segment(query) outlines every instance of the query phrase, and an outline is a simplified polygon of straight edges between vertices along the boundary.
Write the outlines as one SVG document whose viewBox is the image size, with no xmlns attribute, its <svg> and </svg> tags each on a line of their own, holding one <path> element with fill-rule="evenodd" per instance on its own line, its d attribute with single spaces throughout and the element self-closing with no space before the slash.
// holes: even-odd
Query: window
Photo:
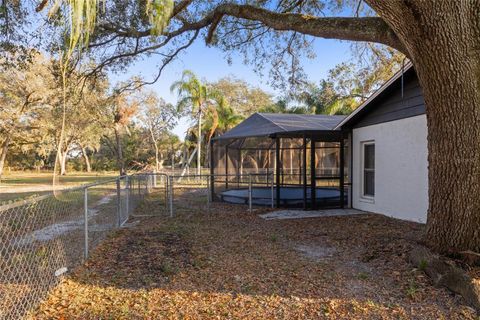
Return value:
<svg viewBox="0 0 480 320">
<path fill-rule="evenodd" d="M 374 197 L 375 193 L 375 144 L 371 142 L 363 143 L 363 196 L 368 197 Z"/>
</svg>

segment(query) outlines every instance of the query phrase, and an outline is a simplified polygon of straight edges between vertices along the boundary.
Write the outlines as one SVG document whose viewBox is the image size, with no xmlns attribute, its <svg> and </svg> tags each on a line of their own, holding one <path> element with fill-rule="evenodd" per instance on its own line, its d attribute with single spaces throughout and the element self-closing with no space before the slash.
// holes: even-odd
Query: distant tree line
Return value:
<svg viewBox="0 0 480 320">
<path fill-rule="evenodd" d="M 167 103 L 154 92 L 139 86 L 129 90 L 122 90 L 129 85 L 112 87 L 105 74 L 86 78 L 78 68 L 70 72 L 66 89 L 67 103 L 63 110 L 61 76 L 58 62 L 35 51 L 25 63 L 0 63 L 0 176 L 6 166 L 15 170 L 53 170 L 57 151 L 60 175 L 66 175 L 70 170 L 81 171 L 118 171 L 123 174 L 130 170 L 162 170 L 166 167 L 199 168 L 208 164 L 209 147 L 211 139 L 224 133 L 255 112 L 321 114 L 349 114 L 382 83 L 401 67 L 402 57 L 384 49 L 379 63 L 365 67 L 352 63 L 343 63 L 330 70 L 327 77 L 319 83 L 306 82 L 295 93 L 277 97 L 234 77 L 226 77 L 213 82 L 204 81 L 188 70 L 183 73 L 182 78 L 171 85 L 171 91 L 178 95 L 178 103 L 174 105 Z M 183 141 L 171 132 L 181 117 L 189 117 L 191 125 Z M 63 143 L 59 144 L 64 110 Z"/>
<path fill-rule="evenodd" d="M 59 62 L 53 58 L 48 58 L 37 52 L 32 52 L 31 59 L 21 63 L 10 64 L 6 63 L 0 64 L 0 145 L 0 177 L 6 166 L 15 170 L 29 170 L 54 169 L 58 151 L 60 174 L 65 175 L 70 170 L 83 170 L 89 172 L 93 170 L 117 170 L 121 173 L 125 173 L 127 169 L 141 169 L 146 166 L 154 155 L 152 150 L 159 149 L 157 159 L 168 156 L 172 140 L 179 140 L 169 132 L 178 120 L 176 109 L 151 92 L 142 89 L 126 90 L 110 86 L 106 76 L 86 77 L 77 68 L 69 72 L 66 90 L 66 104 L 63 108 L 61 75 Z M 58 143 L 63 133 L 63 144 Z"/>
<path fill-rule="evenodd" d="M 317 84 L 312 82 L 306 82 L 295 92 L 276 97 L 241 80 L 230 77 L 223 78 L 215 82 L 203 81 L 190 71 L 186 70 L 179 81 L 172 84 L 171 90 L 178 94 L 177 110 L 191 119 L 192 123 L 185 138 L 184 153 L 186 158 L 193 154 L 196 159 L 196 163 L 187 163 L 197 168 L 198 172 L 202 166 L 208 166 L 209 147 L 211 139 L 224 133 L 255 112 L 344 115 L 349 114 L 382 84 L 401 68 L 404 62 L 404 56 L 390 49 L 384 48 L 376 51 L 377 56 L 364 65 L 360 63 L 342 63 L 336 66 L 328 72 L 328 76 Z"/>
</svg>

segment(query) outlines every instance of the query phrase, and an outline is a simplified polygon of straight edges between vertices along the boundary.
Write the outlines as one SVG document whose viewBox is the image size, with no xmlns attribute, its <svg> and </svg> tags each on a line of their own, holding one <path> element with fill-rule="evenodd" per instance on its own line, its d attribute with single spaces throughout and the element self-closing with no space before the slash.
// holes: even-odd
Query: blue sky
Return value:
<svg viewBox="0 0 480 320">
<path fill-rule="evenodd" d="M 168 102 L 175 103 L 178 98 L 170 92 L 170 85 L 181 78 L 183 70 L 188 69 L 193 71 L 200 78 L 209 81 L 215 81 L 226 76 L 234 76 L 262 89 L 274 95 L 281 95 L 267 84 L 268 71 L 263 79 L 253 71 L 253 66 L 243 64 L 241 56 L 234 56 L 231 65 L 228 64 L 222 51 L 216 48 L 208 47 L 200 39 L 184 53 L 167 67 L 158 82 L 147 88 L 156 91 L 158 95 Z M 338 63 L 350 60 L 350 43 L 336 40 L 315 39 L 314 48 L 317 57 L 313 59 L 305 59 L 302 63 L 310 81 L 317 82 L 325 77 L 328 71 Z M 126 79 L 133 75 L 141 75 L 150 80 L 156 72 L 160 57 L 152 56 L 136 63 L 130 67 L 129 71 L 121 75 L 116 75 L 112 77 L 113 82 Z M 174 131 L 182 140 L 189 124 L 187 119 L 181 119 Z"/>
</svg>

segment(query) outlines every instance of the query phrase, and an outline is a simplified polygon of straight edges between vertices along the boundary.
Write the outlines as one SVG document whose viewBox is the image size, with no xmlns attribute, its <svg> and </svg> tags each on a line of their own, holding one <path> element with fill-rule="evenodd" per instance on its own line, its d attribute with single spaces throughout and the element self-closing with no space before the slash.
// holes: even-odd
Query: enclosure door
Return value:
<svg viewBox="0 0 480 320">
<path fill-rule="evenodd" d="M 311 144 L 311 161 L 310 168 L 314 168 L 311 171 L 311 207 L 314 209 L 337 208 L 342 208 L 345 202 L 340 199 L 344 199 L 343 182 L 343 166 L 344 162 L 342 149 L 344 144 L 340 142 L 322 142 L 313 140 Z"/>
</svg>

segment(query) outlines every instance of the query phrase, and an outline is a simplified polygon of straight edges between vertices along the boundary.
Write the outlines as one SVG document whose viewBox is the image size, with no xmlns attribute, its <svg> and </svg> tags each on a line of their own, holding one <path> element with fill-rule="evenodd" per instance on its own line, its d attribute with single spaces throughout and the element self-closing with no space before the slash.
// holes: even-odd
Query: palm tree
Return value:
<svg viewBox="0 0 480 320">
<path fill-rule="evenodd" d="M 222 134 L 229 130 L 241 122 L 245 118 L 241 115 L 236 113 L 234 109 L 230 106 L 224 96 L 220 96 L 215 99 L 216 103 L 216 111 L 218 115 L 218 122 L 216 130 L 216 134 Z"/>
<path fill-rule="evenodd" d="M 324 111 L 326 114 L 333 115 L 348 115 L 354 111 L 358 106 L 359 104 L 359 100 L 353 97 L 345 97 L 343 98 L 339 97 L 338 99 L 334 101 L 330 104 L 325 107 Z"/>
<path fill-rule="evenodd" d="M 180 99 L 177 105 L 177 109 L 179 112 L 183 112 L 188 109 L 190 109 L 191 114 L 197 117 L 198 124 L 197 147 L 197 174 L 201 175 L 201 152 L 202 136 L 201 132 L 202 128 L 202 115 L 205 110 L 208 97 L 208 93 L 207 86 L 200 81 L 192 71 L 185 70 L 182 75 L 182 79 L 173 83 L 170 89 L 172 92 L 176 91 Z"/>
<path fill-rule="evenodd" d="M 300 114 L 309 114 L 314 113 L 314 111 L 311 106 L 307 105 L 308 106 L 298 106 L 300 105 L 293 106 L 289 106 L 289 101 L 285 98 L 280 98 L 274 103 L 270 105 L 262 107 L 263 108 L 258 109 L 258 112 L 269 113 L 277 113 Z"/>
<path fill-rule="evenodd" d="M 212 92 L 211 95 L 212 99 L 209 101 L 205 116 L 204 129 L 207 133 L 206 137 L 209 144 L 211 138 L 216 135 L 224 133 L 236 125 L 242 120 L 244 119 L 241 115 L 237 114 L 233 109 L 228 103 L 224 96 L 219 92 Z"/>
<path fill-rule="evenodd" d="M 331 81 L 322 80 L 319 86 L 311 83 L 307 86 L 306 90 L 298 95 L 297 99 L 305 105 L 305 113 L 336 115 L 347 115 L 354 111 L 364 97 L 364 93 L 362 92 L 362 88 L 355 88 L 347 90 L 349 94 L 343 94 L 335 88 L 335 84 Z"/>
<path fill-rule="evenodd" d="M 206 110 L 204 126 L 204 131 L 207 132 L 206 138 L 207 142 L 207 154 L 209 160 L 210 158 L 210 143 L 212 138 L 216 135 L 222 134 L 224 133 L 242 121 L 244 117 L 236 113 L 234 109 L 229 104 L 221 92 L 216 91 L 211 93 L 211 100 L 209 100 L 207 109 Z"/>
</svg>

